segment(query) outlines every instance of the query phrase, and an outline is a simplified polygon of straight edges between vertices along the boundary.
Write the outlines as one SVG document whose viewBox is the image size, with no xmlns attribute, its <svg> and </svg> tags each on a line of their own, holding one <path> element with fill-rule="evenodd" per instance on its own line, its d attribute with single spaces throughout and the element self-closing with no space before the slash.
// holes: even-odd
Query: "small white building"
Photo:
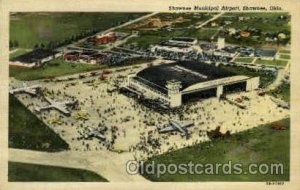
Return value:
<svg viewBox="0 0 300 190">
<path fill-rule="evenodd" d="M 222 49 L 225 48 L 225 38 L 219 38 L 221 37 L 218 38 L 217 47 L 218 49 Z"/>
</svg>

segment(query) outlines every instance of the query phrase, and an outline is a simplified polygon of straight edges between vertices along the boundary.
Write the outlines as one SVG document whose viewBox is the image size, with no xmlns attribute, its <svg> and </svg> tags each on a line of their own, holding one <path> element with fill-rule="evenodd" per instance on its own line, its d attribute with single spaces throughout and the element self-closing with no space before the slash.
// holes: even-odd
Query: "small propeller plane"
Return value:
<svg viewBox="0 0 300 190">
<path fill-rule="evenodd" d="M 101 140 L 105 140 L 106 138 L 104 134 L 104 133 L 106 130 L 107 129 L 103 127 L 101 128 L 89 128 L 88 131 L 84 132 L 85 133 L 81 136 L 85 139 L 96 138 Z"/>
<path fill-rule="evenodd" d="M 20 93 L 26 93 L 32 95 L 36 95 L 37 93 L 37 89 L 41 87 L 38 85 L 27 86 L 25 82 L 23 84 L 23 87 L 12 89 L 9 90 L 10 95 L 11 94 Z"/>
<path fill-rule="evenodd" d="M 175 131 L 179 131 L 182 136 L 188 136 L 192 133 L 188 131 L 187 128 L 193 126 L 194 124 L 194 122 L 190 121 L 180 121 L 170 120 L 169 124 L 168 126 L 164 128 L 159 130 L 159 133 L 165 133 Z"/>
<path fill-rule="evenodd" d="M 50 104 L 42 107 L 36 107 L 35 111 L 40 112 L 43 110 L 55 109 L 63 113 L 64 114 L 69 116 L 70 115 L 70 111 L 67 108 L 67 106 L 71 106 L 76 104 L 78 102 L 75 100 L 69 100 L 61 102 L 58 102 L 51 99 L 45 96 L 46 101 Z"/>
</svg>

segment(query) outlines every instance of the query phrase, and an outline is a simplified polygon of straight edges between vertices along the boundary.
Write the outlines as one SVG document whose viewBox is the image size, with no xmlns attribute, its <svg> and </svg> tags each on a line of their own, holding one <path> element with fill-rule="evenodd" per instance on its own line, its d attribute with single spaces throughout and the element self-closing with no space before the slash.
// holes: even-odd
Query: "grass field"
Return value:
<svg viewBox="0 0 300 190">
<path fill-rule="evenodd" d="M 268 94 L 280 99 L 281 99 L 287 102 L 290 102 L 290 84 L 283 83 L 283 84 L 276 89 L 270 92 L 268 92 Z"/>
<path fill-rule="evenodd" d="M 150 46 L 152 44 L 157 44 L 162 41 L 165 40 L 169 39 L 172 37 L 177 36 L 181 36 L 183 33 L 184 32 L 180 30 L 176 31 L 164 31 L 158 30 L 160 31 L 140 31 L 139 36 L 139 37 L 130 38 L 126 43 L 128 44 L 133 43 L 137 43 L 138 46 L 146 48 Z"/>
<path fill-rule="evenodd" d="M 255 63 L 256 64 L 272 65 L 277 66 L 285 66 L 288 62 L 289 61 L 281 60 L 261 60 L 257 59 Z"/>
<path fill-rule="evenodd" d="M 213 40 L 211 38 L 217 31 L 216 29 L 210 28 L 203 28 L 199 29 L 189 29 L 187 32 L 188 35 L 199 40 L 200 41 L 209 41 Z M 217 38 L 213 39 L 216 40 L 216 39 Z"/>
<path fill-rule="evenodd" d="M 61 13 L 34 12 L 30 13 L 15 13 L 11 14 L 10 19 L 10 41 L 17 41 L 20 48 L 33 48 L 37 44 L 42 44 L 46 45 L 50 42 L 57 43 L 62 42 L 67 39 L 71 39 L 81 35 L 97 31 L 101 31 L 139 17 L 146 13 L 110 13 L 106 12 L 102 13 L 73 13 L 69 12 Z"/>
<path fill-rule="evenodd" d="M 280 50 L 279 53 L 290 54 L 292 52 L 289 50 Z"/>
<path fill-rule="evenodd" d="M 13 77 L 19 80 L 24 80 L 26 81 L 31 80 L 44 79 L 50 77 L 57 77 L 67 75 L 91 71 L 106 68 L 121 68 L 125 66 L 142 64 L 150 61 L 154 59 L 150 58 L 141 58 L 127 61 L 126 63 L 117 65 L 100 65 L 96 64 L 94 65 L 90 64 L 65 62 L 62 58 L 58 58 L 56 59 L 51 61 L 45 64 L 44 66 L 35 68 L 30 68 L 16 67 L 10 66 L 9 71 L 10 77 Z"/>
<path fill-rule="evenodd" d="M 30 49 L 19 48 L 13 52 L 9 54 L 9 59 L 12 59 L 24 54 L 29 52 L 32 50 Z"/>
<path fill-rule="evenodd" d="M 254 59 L 255 58 L 249 57 L 238 57 L 233 60 L 236 62 L 251 63 Z"/>
<path fill-rule="evenodd" d="M 289 54 L 281 54 L 280 57 L 280 59 L 290 59 L 291 58 Z"/>
<path fill-rule="evenodd" d="M 68 168 L 52 166 L 40 165 L 23 163 L 13 162 L 9 162 L 8 167 L 8 181 L 13 182 L 28 182 L 33 181 L 56 182 L 107 182 L 107 180 L 101 176 L 93 172 L 85 170 L 79 169 Z"/>
<path fill-rule="evenodd" d="M 75 63 L 77 64 L 65 62 L 62 58 L 58 58 L 49 62 L 45 65 L 41 67 L 35 68 L 10 67 L 9 70 L 10 77 L 14 77 L 19 80 L 32 80 L 41 79 L 49 77 L 55 77 L 72 74 L 100 69 L 106 66 L 104 65 L 95 65 L 87 64 Z"/>
<path fill-rule="evenodd" d="M 219 170 L 219 174 L 188 174 L 182 175 L 178 173 L 176 174 L 166 174 L 159 177 L 149 174 L 143 176 L 152 181 L 168 182 L 175 181 L 181 181 L 185 182 L 192 181 L 288 181 L 289 179 L 290 132 L 289 128 L 290 124 L 290 119 L 284 119 L 275 123 L 285 126 L 287 130 L 276 130 L 271 128 L 271 124 L 261 126 L 242 132 L 233 135 L 223 140 L 219 139 L 209 142 L 202 143 L 191 147 L 180 149 L 176 151 L 151 158 L 151 159 L 145 162 L 150 164 L 153 160 L 155 164 L 179 164 L 183 163 L 187 164 L 191 161 L 195 164 L 200 163 L 204 165 L 210 163 L 221 163 L 225 164 L 231 161 L 234 163 L 243 163 L 243 173 L 239 175 L 235 174 L 226 174 Z M 283 163 L 283 175 L 259 174 L 251 175 L 245 173 L 250 163 L 262 164 Z"/>
<path fill-rule="evenodd" d="M 186 36 L 193 37 L 205 41 L 209 41 L 211 37 L 216 31 L 216 29 L 206 28 L 199 29 L 191 28 L 187 28 L 191 26 L 195 26 L 199 23 L 203 22 L 211 18 L 213 14 L 200 13 L 196 15 L 188 13 L 160 13 L 156 15 L 155 14 L 154 18 L 159 18 L 163 21 L 168 21 L 172 20 L 174 21 L 180 17 L 187 20 L 185 22 L 179 23 L 172 23 L 170 26 L 171 30 L 166 30 L 162 28 L 157 28 L 154 30 L 143 30 L 138 28 L 134 30 L 140 30 L 139 37 L 132 38 L 126 42 L 129 44 L 132 43 L 137 43 L 141 47 L 149 47 L 149 45 L 156 44 L 164 40 L 167 40 L 173 37 L 177 37 Z M 119 29 L 119 31 L 126 32 L 130 32 L 132 25 L 130 25 Z"/>
<path fill-rule="evenodd" d="M 153 31 L 142 31 L 139 33 L 139 37 L 135 37 L 128 40 L 127 43 L 128 44 L 132 43 L 136 43 L 138 46 L 146 48 L 150 46 L 150 45 L 157 44 L 165 40 L 169 40 L 173 37 L 178 37 L 187 36 L 191 37 L 196 38 L 201 41 L 210 41 L 212 35 L 217 31 L 214 29 L 196 29 L 193 28 L 189 29 L 184 29 L 186 30 L 177 29 L 170 31 L 161 30 Z"/>
<path fill-rule="evenodd" d="M 66 150 L 67 150 L 70 146 L 53 131 L 33 114 L 15 97 L 12 95 L 10 95 L 9 100 L 9 147 L 12 148 L 27 149 L 52 152 Z"/>
</svg>

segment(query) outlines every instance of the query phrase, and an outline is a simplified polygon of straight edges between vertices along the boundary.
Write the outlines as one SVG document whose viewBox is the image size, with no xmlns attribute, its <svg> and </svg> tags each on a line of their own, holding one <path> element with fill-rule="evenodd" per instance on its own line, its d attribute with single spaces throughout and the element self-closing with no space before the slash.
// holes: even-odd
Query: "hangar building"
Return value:
<svg viewBox="0 0 300 190">
<path fill-rule="evenodd" d="M 160 65 L 149 67 L 135 74 L 128 75 L 127 88 L 129 89 L 137 94 L 151 99 L 160 101 L 164 105 L 172 108 L 180 106 L 184 103 L 194 99 L 210 97 L 212 96 L 221 97 L 221 95 L 231 93 L 237 91 L 251 91 L 257 89 L 259 86 L 259 77 L 250 77 L 241 75 L 237 75 L 221 68 L 203 63 L 187 61 L 180 61 L 173 63 Z"/>
</svg>

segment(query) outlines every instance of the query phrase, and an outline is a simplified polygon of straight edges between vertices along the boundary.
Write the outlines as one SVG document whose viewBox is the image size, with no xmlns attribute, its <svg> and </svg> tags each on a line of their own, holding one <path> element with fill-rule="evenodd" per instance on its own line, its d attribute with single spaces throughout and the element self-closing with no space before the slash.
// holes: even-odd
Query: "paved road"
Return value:
<svg viewBox="0 0 300 190">
<path fill-rule="evenodd" d="M 224 14 L 224 12 L 222 12 L 216 15 L 210 19 L 204 22 L 197 26 L 196 27 L 197 29 L 201 28 L 210 22 L 217 19 L 218 18 Z"/>
<path fill-rule="evenodd" d="M 126 164 L 128 160 L 133 160 L 131 153 L 124 153 L 120 154 L 108 151 L 89 151 L 85 152 L 69 151 L 65 151 L 56 153 L 42 152 L 29 150 L 17 149 L 9 149 L 9 161 L 28 163 L 45 165 L 65 167 L 71 168 L 86 169 L 94 172 L 104 177 L 110 181 L 117 182 L 147 182 L 146 179 L 139 175 L 131 175 L 127 174 L 126 169 Z"/>
<path fill-rule="evenodd" d="M 289 73 L 290 65 L 290 60 L 287 65 L 286 64 L 285 68 L 281 69 L 278 70 L 276 78 L 273 83 L 268 86 L 264 89 L 265 92 L 273 90 L 277 88 L 282 84 L 284 79 L 286 75 L 287 74 Z"/>
</svg>

